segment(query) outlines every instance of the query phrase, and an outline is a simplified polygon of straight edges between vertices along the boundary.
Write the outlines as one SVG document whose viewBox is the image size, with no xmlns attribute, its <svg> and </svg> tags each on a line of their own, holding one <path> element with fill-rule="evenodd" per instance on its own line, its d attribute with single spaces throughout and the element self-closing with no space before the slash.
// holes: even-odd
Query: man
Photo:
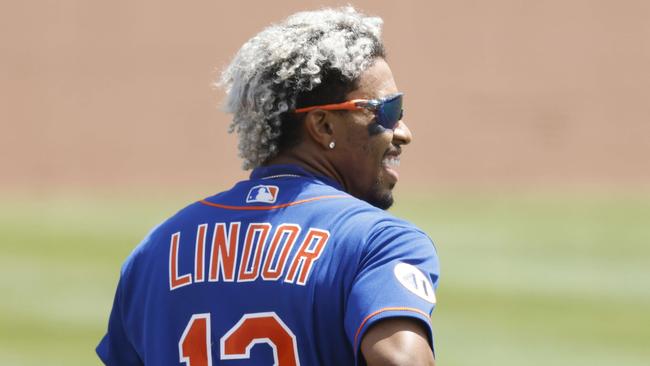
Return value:
<svg viewBox="0 0 650 366">
<path fill-rule="evenodd" d="M 384 212 L 393 203 L 392 190 L 397 181 L 401 149 L 412 137 L 402 118 L 402 99 L 386 60 L 380 37 L 381 20 L 346 9 L 298 13 L 281 24 L 267 28 L 244 45 L 221 78 L 228 95 L 227 109 L 234 114 L 231 129 L 238 133 L 240 154 L 246 168 L 254 168 L 250 180 L 239 182 L 232 189 L 190 205 L 153 230 L 124 263 L 106 335 L 96 350 L 107 365 L 357 365 L 434 365 L 430 320 L 439 270 L 435 249 L 429 238 L 417 228 Z"/>
</svg>

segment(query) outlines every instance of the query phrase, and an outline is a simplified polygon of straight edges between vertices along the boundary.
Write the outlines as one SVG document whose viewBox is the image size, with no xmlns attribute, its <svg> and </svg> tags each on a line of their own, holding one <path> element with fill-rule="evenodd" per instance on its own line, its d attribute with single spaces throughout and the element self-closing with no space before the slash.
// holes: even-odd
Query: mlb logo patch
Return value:
<svg viewBox="0 0 650 366">
<path fill-rule="evenodd" d="M 251 188 L 247 196 L 246 201 L 248 203 L 257 203 L 255 202 L 264 203 L 273 203 L 276 201 L 279 190 L 278 186 L 266 185 L 259 185 Z"/>
</svg>

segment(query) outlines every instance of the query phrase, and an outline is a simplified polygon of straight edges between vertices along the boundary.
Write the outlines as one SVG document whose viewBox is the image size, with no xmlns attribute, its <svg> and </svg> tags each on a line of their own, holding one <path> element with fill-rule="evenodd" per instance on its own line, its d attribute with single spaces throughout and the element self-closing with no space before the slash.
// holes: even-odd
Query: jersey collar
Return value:
<svg viewBox="0 0 650 366">
<path fill-rule="evenodd" d="M 318 175 L 308 171 L 299 165 L 287 164 L 276 164 L 278 165 L 261 166 L 256 168 L 251 172 L 250 179 L 261 179 L 284 175 L 293 176 L 297 176 L 316 179 L 339 190 L 343 191 L 343 187 L 337 182 L 331 178 Z"/>
</svg>

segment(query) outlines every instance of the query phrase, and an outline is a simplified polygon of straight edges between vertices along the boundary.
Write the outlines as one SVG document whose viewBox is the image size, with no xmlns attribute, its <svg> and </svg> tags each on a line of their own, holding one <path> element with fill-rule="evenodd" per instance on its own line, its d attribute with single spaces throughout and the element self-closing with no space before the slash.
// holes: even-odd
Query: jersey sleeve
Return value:
<svg viewBox="0 0 650 366">
<path fill-rule="evenodd" d="M 140 366 L 144 364 L 139 354 L 134 346 L 133 335 L 133 329 L 128 327 L 126 322 L 129 305 L 134 303 L 132 286 L 129 292 L 129 285 L 133 285 L 135 267 L 135 263 L 138 259 L 146 246 L 151 243 L 156 232 L 161 225 L 156 225 L 145 237 L 132 252 L 128 257 L 122 266 L 120 273 L 120 277 L 116 291 L 112 308 L 109 318 L 108 328 L 107 332 L 96 348 L 96 353 L 105 365 L 110 366 L 116 365 L 133 366 Z"/>
<path fill-rule="evenodd" d="M 115 296 L 112 310 L 109 319 L 108 330 L 106 334 L 102 339 L 96 349 L 97 354 L 106 366 L 120 365 L 129 366 L 143 365 L 136 351 L 126 335 L 123 319 L 122 300 L 123 277 L 121 277 Z"/>
<path fill-rule="evenodd" d="M 439 266 L 437 255 L 433 244 L 427 235 L 413 227 L 396 224 L 382 227 L 368 236 L 357 274 L 353 283 L 346 303 L 345 328 L 347 336 L 354 350 L 357 363 L 361 359 L 358 354 L 363 336 L 372 325 L 383 319 L 394 317 L 407 317 L 420 320 L 428 331 L 430 344 L 433 349 L 433 339 L 430 321 L 430 316 L 436 303 L 435 290 L 438 284 Z"/>
</svg>

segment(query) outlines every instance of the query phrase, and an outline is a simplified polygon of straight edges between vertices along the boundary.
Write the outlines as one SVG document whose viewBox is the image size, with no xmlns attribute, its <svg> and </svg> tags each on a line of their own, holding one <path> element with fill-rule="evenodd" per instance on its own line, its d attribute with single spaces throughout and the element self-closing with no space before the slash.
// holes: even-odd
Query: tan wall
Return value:
<svg viewBox="0 0 650 366">
<path fill-rule="evenodd" d="M 357 1 L 354 6 L 385 18 L 385 42 L 398 84 L 406 93 L 406 116 L 415 138 L 403 157 L 403 183 L 426 185 L 506 185 L 539 186 L 588 185 L 650 186 L 650 2 L 629 0 L 455 1 Z M 65 1 L 4 1 L 0 8 L 0 186 L 48 186 L 208 184 L 223 185 L 246 174 L 239 169 L 234 137 L 225 134 L 228 118 L 216 108 L 223 94 L 211 89 L 210 83 L 242 43 L 265 26 L 295 11 L 348 2 L 284 1 L 104 1 L 71 0 Z"/>
</svg>

